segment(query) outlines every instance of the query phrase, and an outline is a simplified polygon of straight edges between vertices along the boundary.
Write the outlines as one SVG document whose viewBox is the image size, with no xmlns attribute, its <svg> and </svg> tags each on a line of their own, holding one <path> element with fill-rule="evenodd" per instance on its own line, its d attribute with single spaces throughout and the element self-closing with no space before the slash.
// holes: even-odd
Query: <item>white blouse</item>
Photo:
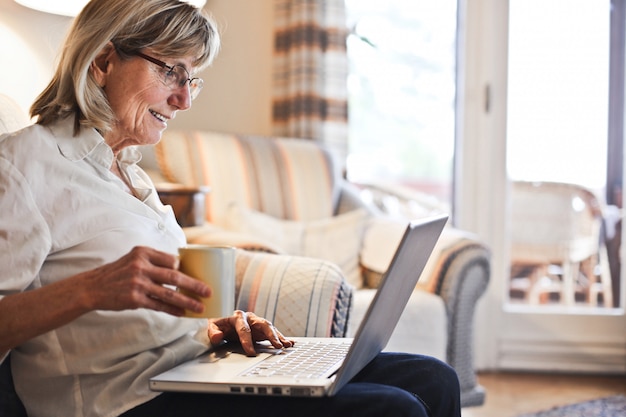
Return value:
<svg viewBox="0 0 626 417">
<path fill-rule="evenodd" d="M 51 126 L 34 125 L 0 138 L 0 298 L 13 293 L 35 289 L 119 259 L 136 246 L 149 246 L 174 254 L 185 242 L 184 234 L 176 222 L 171 207 L 162 205 L 147 174 L 135 164 L 142 158 L 137 148 L 129 147 L 119 153 L 118 163 L 138 199 L 125 191 L 125 184 L 108 170 L 115 156 L 98 131 L 84 128 L 79 136 L 73 137 L 73 120 L 65 120 Z M 33 339 L 12 350 L 11 356 L 15 387 L 30 416 L 116 416 L 158 395 L 149 390 L 148 378 L 204 351 L 207 345 L 206 320 L 181 318 L 145 309 L 120 311 L 93 311 L 62 327 Z"/>
</svg>

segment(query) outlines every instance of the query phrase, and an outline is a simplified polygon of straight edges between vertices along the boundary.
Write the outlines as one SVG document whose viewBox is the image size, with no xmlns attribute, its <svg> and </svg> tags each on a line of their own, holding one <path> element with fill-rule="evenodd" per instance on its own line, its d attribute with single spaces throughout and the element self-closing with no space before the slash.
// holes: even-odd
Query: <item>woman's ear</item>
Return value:
<svg viewBox="0 0 626 417">
<path fill-rule="evenodd" d="M 95 58 L 92 62 L 90 66 L 90 70 L 95 80 L 101 88 L 104 88 L 106 85 L 110 67 L 111 55 L 115 53 L 115 49 L 112 43 L 108 42 L 98 53 Z"/>
</svg>

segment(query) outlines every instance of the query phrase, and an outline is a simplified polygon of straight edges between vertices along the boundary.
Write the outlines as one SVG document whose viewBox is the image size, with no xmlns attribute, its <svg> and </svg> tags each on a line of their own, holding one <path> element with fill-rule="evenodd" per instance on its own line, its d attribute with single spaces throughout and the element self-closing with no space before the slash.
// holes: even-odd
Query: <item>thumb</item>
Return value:
<svg viewBox="0 0 626 417">
<path fill-rule="evenodd" d="M 224 332 L 215 324 L 213 320 L 209 320 L 209 324 L 207 332 L 209 340 L 210 340 L 211 344 L 215 346 L 221 344 L 224 340 Z"/>
</svg>

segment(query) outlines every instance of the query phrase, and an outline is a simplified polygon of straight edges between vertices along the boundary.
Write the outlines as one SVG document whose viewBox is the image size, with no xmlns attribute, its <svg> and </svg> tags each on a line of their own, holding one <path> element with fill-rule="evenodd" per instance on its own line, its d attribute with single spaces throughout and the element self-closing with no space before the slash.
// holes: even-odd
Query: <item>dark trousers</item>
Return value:
<svg viewBox="0 0 626 417">
<path fill-rule="evenodd" d="M 247 417 L 254 416 L 321 416 L 325 417 L 338 416 L 379 416 L 460 417 L 460 392 L 458 379 L 454 370 L 444 363 L 433 358 L 416 355 L 389 353 L 381 353 L 348 384 L 333 397 L 313 398 L 277 397 L 201 394 L 164 393 L 151 401 L 125 413 L 122 417 L 139 417 L 170 416 L 174 417 L 237 416 Z"/>
</svg>

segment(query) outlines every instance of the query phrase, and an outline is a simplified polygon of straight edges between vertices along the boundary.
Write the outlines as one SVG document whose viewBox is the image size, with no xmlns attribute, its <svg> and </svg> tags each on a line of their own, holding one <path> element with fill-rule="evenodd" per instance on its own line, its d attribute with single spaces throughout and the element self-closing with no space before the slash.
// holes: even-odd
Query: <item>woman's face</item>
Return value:
<svg viewBox="0 0 626 417">
<path fill-rule="evenodd" d="M 162 75 L 165 70 L 156 64 L 138 56 L 134 56 L 123 61 L 114 50 L 106 63 L 106 80 L 103 88 L 112 109 L 117 118 L 112 131 L 105 135 L 105 140 L 113 149 L 115 153 L 127 146 L 154 144 L 158 142 L 169 121 L 175 117 L 177 111 L 190 108 L 191 102 L 188 83 L 181 87 L 171 88 L 165 85 L 162 79 Z M 168 65 L 181 65 L 191 74 L 191 57 L 173 60 L 159 55 L 147 49 L 144 53 L 164 62 Z"/>
</svg>

